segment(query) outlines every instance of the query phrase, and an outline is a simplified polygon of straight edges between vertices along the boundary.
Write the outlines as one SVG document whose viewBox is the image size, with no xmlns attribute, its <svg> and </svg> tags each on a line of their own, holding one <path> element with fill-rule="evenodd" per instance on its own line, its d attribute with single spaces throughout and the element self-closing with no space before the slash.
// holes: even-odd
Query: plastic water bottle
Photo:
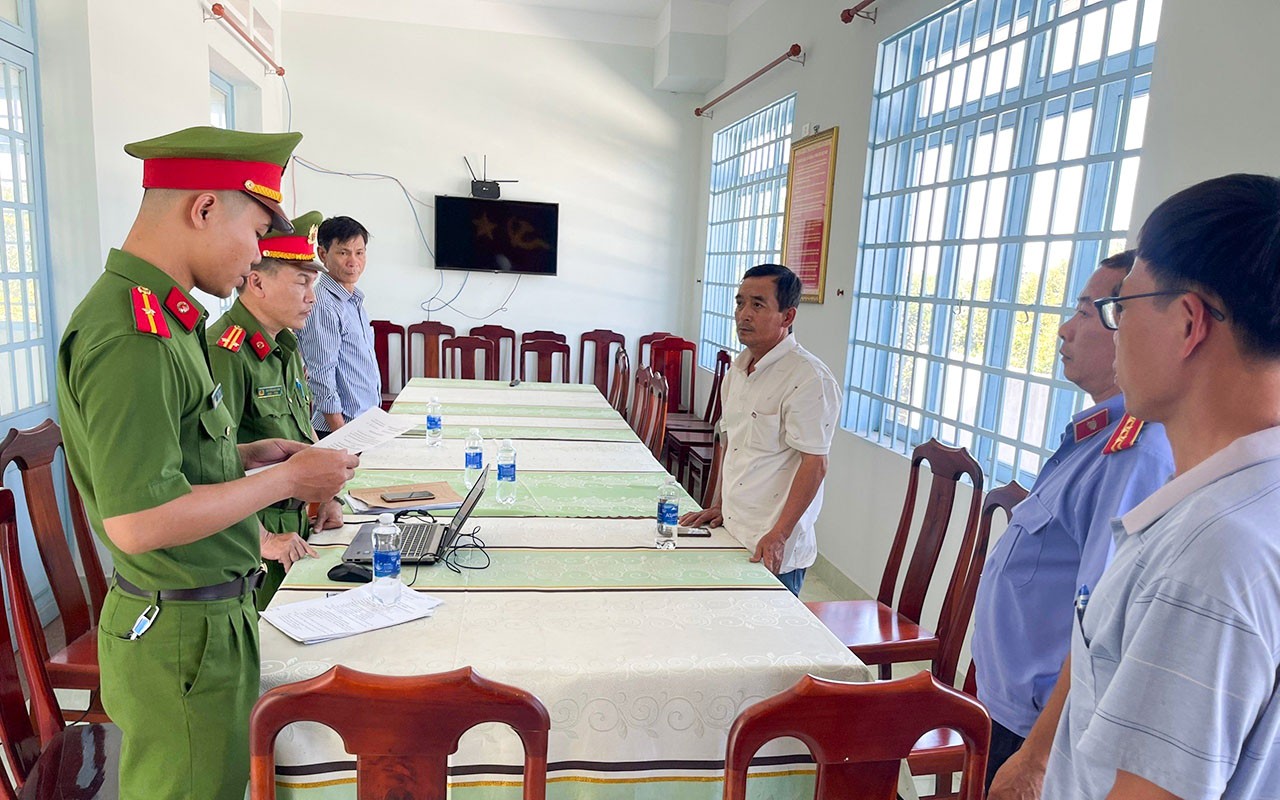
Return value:
<svg viewBox="0 0 1280 800">
<path fill-rule="evenodd" d="M 394 521 L 394 514 L 384 513 L 379 516 L 377 523 L 371 531 L 373 544 L 373 594 L 376 600 L 384 604 L 393 604 L 398 600 L 402 592 L 400 576 L 401 568 L 401 541 L 400 530 Z"/>
<path fill-rule="evenodd" d="M 426 409 L 425 423 L 426 429 L 425 433 L 427 445 L 432 447 L 440 446 L 443 440 L 443 433 L 442 410 L 441 405 L 437 397 L 431 397 Z"/>
<path fill-rule="evenodd" d="M 668 548 L 674 546 L 678 525 L 679 508 L 678 503 L 679 489 L 674 477 L 669 477 L 659 490 L 657 500 L 657 512 L 656 516 L 657 532 L 657 546 L 661 548 Z"/>
<path fill-rule="evenodd" d="M 499 503 L 509 505 L 514 504 L 516 497 L 516 451 L 510 439 L 504 439 L 497 452 L 497 499 Z"/>
<path fill-rule="evenodd" d="M 471 428 L 465 442 L 465 454 L 464 477 L 466 486 L 470 489 L 479 478 L 483 470 L 484 463 L 483 448 L 483 441 L 478 428 Z"/>
</svg>

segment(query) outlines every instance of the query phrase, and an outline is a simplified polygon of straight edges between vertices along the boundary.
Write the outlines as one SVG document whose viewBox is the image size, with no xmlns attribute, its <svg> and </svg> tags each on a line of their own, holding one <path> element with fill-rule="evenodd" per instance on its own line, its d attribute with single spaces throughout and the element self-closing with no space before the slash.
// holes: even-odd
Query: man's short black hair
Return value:
<svg viewBox="0 0 1280 800">
<path fill-rule="evenodd" d="M 1162 288 L 1204 291 L 1210 304 L 1221 303 L 1245 352 L 1268 358 L 1280 358 L 1280 178 L 1251 174 L 1233 174 L 1196 184 L 1167 198 L 1149 215 L 1138 236 L 1137 257 L 1144 261 Z"/>
<path fill-rule="evenodd" d="M 1120 295 L 1123 279 L 1131 270 L 1135 261 L 1135 249 L 1130 249 L 1108 256 L 1099 263 L 1099 268 L 1105 268 L 1117 270 L 1123 270 L 1123 275 L 1118 276 L 1111 289 L 1111 295 Z"/>
<path fill-rule="evenodd" d="M 800 279 L 787 267 L 775 264 L 761 264 L 747 270 L 743 279 L 762 277 L 774 279 L 778 306 L 781 312 L 798 306 L 802 292 L 802 285 Z"/>
<path fill-rule="evenodd" d="M 317 233 L 317 245 L 327 250 L 335 242 L 345 242 L 358 235 L 367 244 L 370 237 L 368 231 L 361 223 L 347 216 L 336 216 L 324 220 L 319 227 Z"/>
</svg>

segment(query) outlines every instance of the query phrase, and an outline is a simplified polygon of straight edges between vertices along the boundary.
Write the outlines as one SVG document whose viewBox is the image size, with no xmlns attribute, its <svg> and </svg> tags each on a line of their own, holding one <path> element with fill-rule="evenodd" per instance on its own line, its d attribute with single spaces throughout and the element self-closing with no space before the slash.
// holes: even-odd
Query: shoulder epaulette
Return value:
<svg viewBox="0 0 1280 800">
<path fill-rule="evenodd" d="M 175 286 L 169 292 L 164 303 L 165 307 L 188 333 L 193 330 L 199 318 L 199 313 L 191 304 L 183 293 Z"/>
<path fill-rule="evenodd" d="M 239 351 L 243 343 L 246 332 L 244 328 L 238 325 L 231 325 L 217 341 L 216 345 L 234 353 Z"/>
<path fill-rule="evenodd" d="M 1109 420 L 1109 409 L 1103 408 L 1074 424 L 1074 440 L 1078 443 L 1094 435 L 1107 427 Z"/>
<path fill-rule="evenodd" d="M 164 316 L 161 311 L 158 299 L 150 289 L 142 286 L 135 286 L 129 292 L 137 330 L 164 338 L 170 338 L 171 334 Z"/>
<path fill-rule="evenodd" d="M 1119 424 L 1102 451 L 1104 455 L 1116 453 L 1129 448 L 1135 445 L 1144 426 L 1144 421 L 1126 413 L 1121 419 Z"/>
</svg>

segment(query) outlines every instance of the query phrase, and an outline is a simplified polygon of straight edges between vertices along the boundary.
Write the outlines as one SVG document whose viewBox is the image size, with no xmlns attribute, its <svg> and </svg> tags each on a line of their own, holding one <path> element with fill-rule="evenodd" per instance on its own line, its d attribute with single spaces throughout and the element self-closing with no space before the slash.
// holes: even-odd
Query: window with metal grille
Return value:
<svg viewBox="0 0 1280 800">
<path fill-rule="evenodd" d="M 1144 129 L 1161 0 L 961 0 L 883 42 L 879 48 L 847 370 L 845 428 L 905 453 L 929 437 L 971 449 L 992 481 L 1032 480 L 1071 416 L 1089 401 L 1062 376 L 1057 356 L 1057 330 L 1099 260 L 1124 248 Z"/>
<path fill-rule="evenodd" d="M 713 370 L 717 350 L 724 349 L 737 354 L 741 349 L 733 319 L 735 292 L 745 270 L 760 263 L 776 263 L 781 256 L 783 220 L 795 94 L 776 102 L 714 134 L 711 159 L 710 200 L 699 359 L 700 366 Z"/>
</svg>

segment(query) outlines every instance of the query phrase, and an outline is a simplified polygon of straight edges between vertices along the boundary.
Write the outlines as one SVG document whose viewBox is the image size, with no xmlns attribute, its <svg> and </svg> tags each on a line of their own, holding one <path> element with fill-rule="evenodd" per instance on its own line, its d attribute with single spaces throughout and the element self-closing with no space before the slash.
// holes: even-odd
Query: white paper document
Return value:
<svg viewBox="0 0 1280 800">
<path fill-rule="evenodd" d="M 410 415 L 393 415 L 384 411 L 379 407 L 373 407 L 312 446 L 317 448 L 343 450 L 352 453 L 360 453 L 398 437 L 413 427 L 418 418 Z M 283 461 L 246 471 L 246 475 L 253 475 L 276 466 Z"/>
<path fill-rule="evenodd" d="M 303 644 L 312 644 L 350 636 L 369 631 L 376 630 L 431 616 L 442 600 L 415 591 L 402 584 L 400 597 L 392 604 L 383 604 L 374 598 L 372 583 L 327 597 L 285 605 L 265 611 L 260 616 L 286 635 Z"/>
</svg>

